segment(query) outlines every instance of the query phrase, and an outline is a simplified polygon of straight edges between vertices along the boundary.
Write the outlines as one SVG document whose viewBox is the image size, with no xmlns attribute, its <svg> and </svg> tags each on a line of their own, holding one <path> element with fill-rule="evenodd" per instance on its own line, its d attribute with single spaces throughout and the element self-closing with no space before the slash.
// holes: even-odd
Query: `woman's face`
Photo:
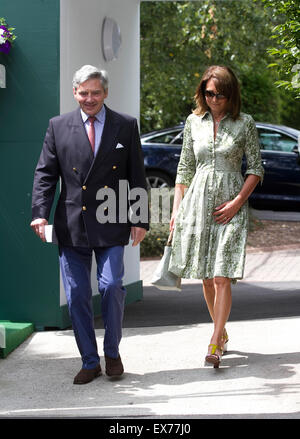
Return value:
<svg viewBox="0 0 300 439">
<path fill-rule="evenodd" d="M 206 84 L 205 95 L 206 102 L 208 106 L 211 110 L 213 112 L 221 113 L 225 113 L 227 108 L 228 100 L 224 95 L 220 94 L 216 88 L 215 83 L 213 79 L 209 79 Z"/>
</svg>

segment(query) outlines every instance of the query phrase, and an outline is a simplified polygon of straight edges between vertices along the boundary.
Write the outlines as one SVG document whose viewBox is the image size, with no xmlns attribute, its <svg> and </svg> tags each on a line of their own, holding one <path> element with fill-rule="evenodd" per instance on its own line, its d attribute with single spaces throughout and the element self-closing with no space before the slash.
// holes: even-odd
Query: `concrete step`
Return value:
<svg viewBox="0 0 300 439">
<path fill-rule="evenodd" d="M 26 339 L 34 332 L 34 325 L 31 323 L 19 323 L 13 322 L 6 320 L 0 320 L 0 358 L 6 358 L 8 354 L 12 352 L 15 349 Z"/>
</svg>

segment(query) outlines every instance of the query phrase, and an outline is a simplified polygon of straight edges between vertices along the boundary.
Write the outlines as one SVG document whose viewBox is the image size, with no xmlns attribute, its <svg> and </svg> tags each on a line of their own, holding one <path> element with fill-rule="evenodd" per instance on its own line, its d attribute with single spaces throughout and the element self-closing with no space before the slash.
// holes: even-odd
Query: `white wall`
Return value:
<svg viewBox="0 0 300 439">
<path fill-rule="evenodd" d="M 61 113 L 70 111 L 76 107 L 72 94 L 72 78 L 75 71 L 85 64 L 90 64 L 102 67 L 107 70 L 110 78 L 109 95 L 106 103 L 113 109 L 126 113 L 139 118 L 140 82 L 139 39 L 139 0 L 61 0 L 61 41 L 60 45 L 61 55 L 61 89 L 60 93 Z M 115 19 L 120 26 L 122 37 L 122 43 L 118 59 L 110 62 L 104 60 L 101 47 L 101 32 L 103 19 L 107 16 Z"/>
<path fill-rule="evenodd" d="M 91 64 L 107 70 L 109 77 L 109 93 L 106 104 L 114 110 L 129 114 L 139 119 L 140 84 L 139 29 L 139 0 L 61 0 L 60 5 L 60 110 L 61 114 L 75 109 L 77 105 L 72 95 L 72 78 L 75 71 L 85 64 Z M 106 16 L 115 19 L 120 27 L 122 38 L 122 43 L 117 60 L 106 62 L 103 57 L 101 43 L 102 22 Z M 129 284 L 139 280 L 139 247 L 132 248 L 130 243 L 125 249 L 125 268 L 124 285 Z M 97 288 L 94 263 L 93 270 L 93 290 L 96 294 Z M 64 291 L 61 287 L 61 304 L 65 304 Z"/>
</svg>

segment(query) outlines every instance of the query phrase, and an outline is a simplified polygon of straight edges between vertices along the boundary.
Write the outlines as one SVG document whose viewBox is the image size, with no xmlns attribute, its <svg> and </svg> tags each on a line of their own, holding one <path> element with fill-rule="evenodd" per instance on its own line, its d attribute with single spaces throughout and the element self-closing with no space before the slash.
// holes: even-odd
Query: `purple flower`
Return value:
<svg viewBox="0 0 300 439">
<path fill-rule="evenodd" d="M 6 26 L 2 25 L 0 25 L 0 29 L 4 30 L 2 31 L 2 35 L 3 35 L 7 38 L 11 38 L 12 35 L 11 34 Z"/>
<path fill-rule="evenodd" d="M 2 25 L 0 27 L 0 52 L 4 52 L 4 53 L 8 54 L 11 48 L 11 43 L 7 40 L 12 36 L 6 26 Z"/>
<path fill-rule="evenodd" d="M 4 42 L 6 43 L 0 45 L 0 52 L 4 52 L 4 53 L 8 54 L 11 48 L 11 43 L 8 41 Z"/>
</svg>

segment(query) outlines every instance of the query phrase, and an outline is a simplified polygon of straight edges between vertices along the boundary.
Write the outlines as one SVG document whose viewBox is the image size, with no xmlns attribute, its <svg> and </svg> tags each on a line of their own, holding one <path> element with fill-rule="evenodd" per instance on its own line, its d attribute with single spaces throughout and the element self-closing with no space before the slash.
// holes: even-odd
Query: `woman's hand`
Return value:
<svg viewBox="0 0 300 439">
<path fill-rule="evenodd" d="M 220 224 L 227 224 L 236 214 L 249 197 L 253 191 L 260 180 L 259 176 L 253 174 L 249 174 L 246 179 L 242 188 L 239 194 L 232 200 L 223 203 L 215 208 L 215 212 L 213 214 L 215 217 L 215 221 Z"/>
<path fill-rule="evenodd" d="M 213 214 L 215 217 L 215 221 L 220 224 L 227 224 L 236 214 L 239 210 L 241 206 L 240 202 L 238 202 L 235 198 L 234 200 L 228 201 L 223 203 L 215 208 L 215 212 Z"/>
<path fill-rule="evenodd" d="M 234 199 L 223 203 L 215 208 L 215 212 L 213 214 L 215 217 L 215 221 L 220 224 L 227 224 L 236 214 L 249 197 L 253 191 L 260 180 L 259 176 L 252 174 L 248 175 L 240 192 Z"/>
</svg>

